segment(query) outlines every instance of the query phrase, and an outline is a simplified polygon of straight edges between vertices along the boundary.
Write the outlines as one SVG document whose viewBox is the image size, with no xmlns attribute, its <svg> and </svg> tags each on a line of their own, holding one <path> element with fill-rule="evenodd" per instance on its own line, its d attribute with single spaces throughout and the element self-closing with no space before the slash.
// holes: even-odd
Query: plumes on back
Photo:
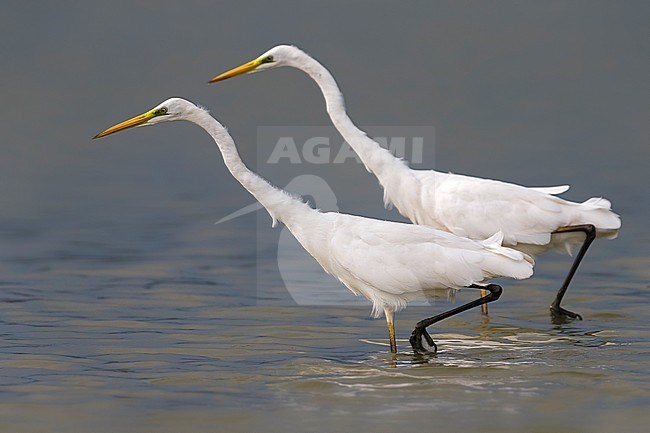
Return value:
<svg viewBox="0 0 650 433">
<path fill-rule="evenodd" d="M 474 239 L 484 239 L 499 230 L 504 233 L 504 245 L 537 254 L 553 248 L 569 251 L 573 246 L 582 242 L 581 235 L 557 235 L 552 233 L 559 228 L 581 224 L 594 224 L 599 236 L 615 237 L 620 225 L 620 218 L 611 209 L 611 203 L 605 199 L 593 198 L 581 203 L 572 202 L 552 195 L 566 191 L 569 187 L 528 188 L 515 184 L 460 175 L 441 173 L 429 170 L 412 170 L 414 176 L 402 179 L 400 183 L 393 184 L 390 196 L 396 198 L 396 205 L 402 214 L 416 223 L 428 225 Z"/>
</svg>

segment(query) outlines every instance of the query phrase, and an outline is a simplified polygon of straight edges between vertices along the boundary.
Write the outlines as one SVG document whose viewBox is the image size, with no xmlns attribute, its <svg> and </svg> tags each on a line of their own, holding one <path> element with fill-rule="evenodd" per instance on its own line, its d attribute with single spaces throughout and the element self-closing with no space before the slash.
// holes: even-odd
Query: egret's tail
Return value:
<svg viewBox="0 0 650 433">
<path fill-rule="evenodd" d="M 577 204 L 578 208 L 572 224 L 578 225 L 581 224 L 591 224 L 596 227 L 598 236 L 613 239 L 616 237 L 621 226 L 621 221 L 620 216 L 615 213 L 611 210 L 611 202 L 605 198 L 597 197 L 593 197 L 582 203 Z"/>
<path fill-rule="evenodd" d="M 504 237 L 503 233 L 499 231 L 489 238 L 481 242 L 485 248 L 492 253 L 485 261 L 483 268 L 491 277 L 503 276 L 518 279 L 525 279 L 530 277 L 533 273 L 534 260 L 531 256 L 516 250 L 501 245 Z"/>
</svg>

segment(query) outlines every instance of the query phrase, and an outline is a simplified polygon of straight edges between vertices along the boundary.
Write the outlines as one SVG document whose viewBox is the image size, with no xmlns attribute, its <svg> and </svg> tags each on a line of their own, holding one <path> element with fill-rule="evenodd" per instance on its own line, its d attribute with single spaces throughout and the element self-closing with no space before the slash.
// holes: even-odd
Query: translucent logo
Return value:
<svg viewBox="0 0 650 433">
<path fill-rule="evenodd" d="M 254 169 L 273 184 L 301 197 L 313 207 L 325 212 L 346 212 L 344 203 L 359 203 L 370 195 L 377 196 L 373 203 L 378 208 L 383 208 L 381 187 L 375 178 L 370 178 L 358 156 L 333 127 L 273 127 L 258 127 L 257 146 L 257 165 Z M 297 305 L 369 305 L 367 300 L 355 296 L 334 277 L 326 274 L 317 262 L 304 249 L 284 225 L 279 225 L 280 232 L 274 247 L 277 259 L 275 270 L 290 299 Z M 429 126 L 421 127 L 393 127 L 382 126 L 366 128 L 379 145 L 390 150 L 396 156 L 408 160 L 412 167 L 433 159 L 434 128 Z M 266 268 L 262 276 L 258 266 L 258 304 L 264 304 L 278 298 L 275 288 L 268 288 L 268 280 L 272 280 Z M 261 204 L 253 203 L 220 219 L 219 224 L 262 209 Z M 268 268 L 269 245 L 258 245 L 258 265 L 263 261 Z M 258 230 L 270 230 L 268 213 L 259 213 Z M 386 210 L 381 219 L 392 219 Z M 276 180 L 284 178 L 284 183 Z M 365 215 L 357 210 L 356 214 Z M 359 182 L 360 177 L 365 183 Z"/>
</svg>

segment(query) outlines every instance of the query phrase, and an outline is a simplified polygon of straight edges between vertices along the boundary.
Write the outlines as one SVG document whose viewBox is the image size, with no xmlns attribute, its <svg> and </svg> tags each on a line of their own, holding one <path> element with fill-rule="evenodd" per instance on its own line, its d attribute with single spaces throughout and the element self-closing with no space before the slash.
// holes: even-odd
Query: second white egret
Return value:
<svg viewBox="0 0 650 433">
<path fill-rule="evenodd" d="M 477 240 L 485 239 L 499 231 L 504 233 L 503 244 L 532 255 L 538 255 L 552 249 L 569 252 L 577 245 L 581 246 L 567 275 L 550 307 L 553 317 L 562 320 L 566 317 L 582 319 L 580 315 L 563 308 L 560 304 L 577 269 L 592 241 L 597 237 L 615 238 L 621 224 L 619 216 L 611 211 L 611 203 L 603 198 L 591 198 L 582 203 L 568 201 L 555 196 L 567 191 L 569 186 L 533 188 L 500 181 L 426 170 L 411 169 L 401 158 L 396 157 L 357 127 L 347 115 L 343 96 L 334 78 L 325 67 L 297 47 L 280 44 L 251 61 L 212 78 L 210 84 L 243 74 L 267 70 L 278 67 L 294 67 L 306 73 L 318 84 L 325 99 L 327 111 L 335 127 L 359 156 L 366 168 L 376 176 L 384 191 L 384 202 L 387 207 L 394 205 L 400 213 L 414 223 L 429 226 L 461 236 Z M 586 237 L 575 236 L 582 232 Z"/>
</svg>

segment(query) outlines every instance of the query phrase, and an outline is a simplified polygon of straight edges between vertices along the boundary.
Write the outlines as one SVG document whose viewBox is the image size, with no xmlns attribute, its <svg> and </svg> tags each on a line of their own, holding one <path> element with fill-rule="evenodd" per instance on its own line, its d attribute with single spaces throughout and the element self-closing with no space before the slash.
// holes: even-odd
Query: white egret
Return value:
<svg viewBox="0 0 650 433">
<path fill-rule="evenodd" d="M 574 246 L 582 245 L 563 283 L 550 307 L 553 317 L 559 319 L 567 317 L 581 319 L 580 315 L 562 308 L 560 304 L 577 269 L 589 246 L 596 237 L 616 238 L 620 223 L 620 217 L 611 211 L 611 203 L 603 198 L 591 198 L 582 203 L 571 202 L 554 196 L 568 191 L 569 186 L 532 188 L 504 182 L 430 170 L 414 170 L 359 129 L 347 115 L 343 95 L 331 73 L 322 65 L 297 47 L 280 44 L 251 61 L 212 78 L 209 82 L 214 83 L 242 74 L 256 72 L 284 66 L 296 68 L 308 74 L 318 85 L 325 99 L 327 111 L 335 127 L 360 158 L 367 169 L 375 175 L 384 190 L 385 207 L 395 206 L 400 213 L 414 223 L 433 227 L 476 240 L 485 239 L 500 230 L 504 235 L 503 244 L 535 256 L 554 248 L 571 253 Z M 585 237 L 576 236 L 574 232 L 583 232 Z"/>
<path fill-rule="evenodd" d="M 215 141 L 231 174 L 263 205 L 272 217 L 274 226 L 279 221 L 283 222 L 309 254 L 315 258 L 325 271 L 335 276 L 356 295 L 361 295 L 372 302 L 374 316 L 386 315 L 391 351 L 396 352 L 394 325 L 394 313 L 404 307 L 410 300 L 464 287 L 485 288 L 489 293 L 485 296 L 434 317 L 418 322 L 410 340 L 414 351 L 421 353 L 429 351 L 424 342 L 435 350 L 435 345 L 425 328 L 438 321 L 463 311 L 498 299 L 502 291 L 500 286 L 493 284 L 482 286 L 477 285 L 492 277 L 503 276 L 517 278 L 526 278 L 532 275 L 533 260 L 526 254 L 501 246 L 502 235 L 498 233 L 484 241 L 475 241 L 428 227 L 372 219 L 333 212 L 322 212 L 312 208 L 301 200 L 271 185 L 264 179 L 247 168 L 240 158 L 234 142 L 224 127 L 205 110 L 184 99 L 171 98 L 148 111 L 109 128 L 93 137 L 98 138 L 132 127 L 185 119 L 204 129 Z"/>
</svg>

